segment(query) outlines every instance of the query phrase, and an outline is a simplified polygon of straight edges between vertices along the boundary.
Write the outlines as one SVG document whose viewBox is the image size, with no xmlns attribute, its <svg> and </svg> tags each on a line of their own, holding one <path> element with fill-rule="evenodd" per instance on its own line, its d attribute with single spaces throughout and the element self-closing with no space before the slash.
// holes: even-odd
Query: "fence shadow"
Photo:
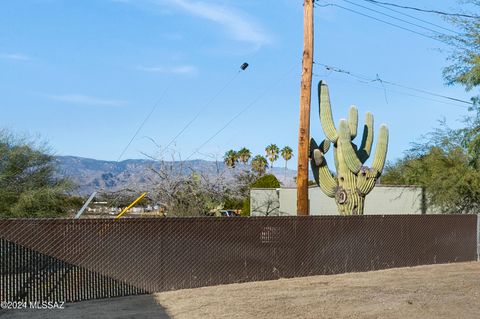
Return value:
<svg viewBox="0 0 480 319">
<path fill-rule="evenodd" d="M 94 300 L 71 303 L 67 303 L 64 309 L 42 309 L 0 310 L 0 318 L 5 319 L 28 319 L 32 318 L 43 319 L 62 319 L 66 318 L 73 319 L 89 319 L 94 318 L 117 319 L 125 318 L 146 319 L 169 319 L 170 317 L 164 308 L 156 302 L 154 295 L 142 295 L 140 296 L 117 297 L 115 298 Z"/>
</svg>

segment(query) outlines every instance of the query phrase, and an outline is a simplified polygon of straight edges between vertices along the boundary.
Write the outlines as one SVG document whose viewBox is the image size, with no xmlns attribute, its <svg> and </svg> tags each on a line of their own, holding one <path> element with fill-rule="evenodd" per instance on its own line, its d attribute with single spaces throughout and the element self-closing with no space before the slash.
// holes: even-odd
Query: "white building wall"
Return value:
<svg viewBox="0 0 480 319">
<path fill-rule="evenodd" d="M 251 194 L 250 203 L 251 216 L 279 216 L 279 191 L 276 189 L 251 189 L 250 194 Z"/>
<path fill-rule="evenodd" d="M 422 189 L 419 187 L 410 187 L 384 186 L 378 185 L 366 196 L 364 214 L 367 215 L 409 214 L 422 214 Z M 251 189 L 251 207 L 253 213 L 254 207 L 262 207 L 261 201 L 266 198 L 273 199 L 272 194 L 276 193 L 278 198 L 278 215 L 296 215 L 296 188 L 282 188 L 277 190 L 273 189 Z M 328 197 L 321 191 L 319 187 L 310 187 L 309 190 L 310 215 L 339 215 L 334 199 Z M 264 215 L 257 208 L 254 215 Z"/>
<path fill-rule="evenodd" d="M 377 186 L 366 196 L 365 203 L 365 210 L 366 214 L 371 215 L 402 214 L 422 214 L 422 187 L 399 187 Z"/>
<path fill-rule="evenodd" d="M 321 191 L 319 187 L 309 187 L 309 203 L 310 215 L 339 215 L 336 204 L 334 199 L 328 197 Z M 290 211 L 292 215 L 296 215 L 296 189 L 293 189 L 293 193 L 295 193 L 294 201 L 295 203 L 295 209 L 292 211 Z M 291 192 L 292 188 L 287 191 Z"/>
</svg>

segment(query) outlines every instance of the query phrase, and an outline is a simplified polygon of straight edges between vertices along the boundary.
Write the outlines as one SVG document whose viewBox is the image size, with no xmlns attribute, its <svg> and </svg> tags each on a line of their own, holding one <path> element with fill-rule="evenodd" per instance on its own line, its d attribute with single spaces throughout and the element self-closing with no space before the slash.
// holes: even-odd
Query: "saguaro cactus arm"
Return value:
<svg viewBox="0 0 480 319">
<path fill-rule="evenodd" d="M 357 191 L 364 196 L 368 194 L 374 187 L 377 179 L 380 175 L 383 169 L 385 162 L 388 145 L 388 129 L 386 125 L 382 125 L 380 128 L 378 140 L 373 162 L 371 170 L 363 166 L 358 174 L 357 183 Z"/>
<path fill-rule="evenodd" d="M 368 194 L 374 187 L 379 173 L 374 169 L 370 169 L 366 167 L 362 167 L 362 168 L 358 175 L 357 180 L 357 184 L 356 188 L 359 193 L 364 196 Z"/>
<path fill-rule="evenodd" d="M 324 140 L 319 147 L 312 137 L 310 144 L 310 148 L 311 168 L 316 182 L 320 187 L 325 194 L 330 197 L 335 197 L 335 195 L 338 185 L 337 181 L 330 171 L 325 158 L 324 155 L 328 150 L 330 143 L 328 140 Z"/>
<path fill-rule="evenodd" d="M 339 146 L 346 164 L 349 170 L 354 174 L 358 173 L 362 166 L 361 161 L 357 157 L 357 155 L 352 145 L 350 135 L 349 126 L 346 119 L 341 119 L 339 126 Z"/>
<path fill-rule="evenodd" d="M 337 181 L 330 171 L 325 161 L 324 164 L 320 166 L 318 170 L 319 174 L 319 185 L 321 189 L 324 193 L 326 195 L 329 197 L 334 198 L 336 194 L 336 191 L 338 187 L 338 185 Z"/>
<path fill-rule="evenodd" d="M 332 174 L 329 169 L 324 158 L 320 165 L 316 165 L 315 161 L 312 158 L 311 163 L 311 167 L 315 180 L 324 194 L 330 197 L 334 198 L 335 196 L 338 185 L 336 178 Z M 314 151 L 320 153 L 318 149 Z"/>
<path fill-rule="evenodd" d="M 370 156 L 373 142 L 374 135 L 373 128 L 374 120 L 373 115 L 369 112 L 367 112 L 365 118 L 365 122 L 362 139 L 360 146 L 357 152 L 357 155 L 362 164 L 366 162 L 369 157 Z"/>
<path fill-rule="evenodd" d="M 323 129 L 326 136 L 332 143 L 336 143 L 338 138 L 338 134 L 334 124 L 331 108 L 329 93 L 328 87 L 324 81 L 320 81 L 318 85 L 319 105 L 320 120 Z"/>
<path fill-rule="evenodd" d="M 384 124 L 380 127 L 378 140 L 377 142 L 376 149 L 372 166 L 373 170 L 374 168 L 377 172 L 381 173 L 384 167 L 387 152 L 388 146 L 388 137 L 389 135 L 387 126 Z"/>
<path fill-rule="evenodd" d="M 357 110 L 356 106 L 352 105 L 349 110 L 349 115 L 348 119 L 351 138 L 352 141 L 357 135 L 358 123 L 358 108 Z"/>
<path fill-rule="evenodd" d="M 336 145 L 334 143 L 333 152 L 334 162 L 335 168 L 337 172 L 339 171 L 339 167 L 338 154 L 338 149 Z"/>
<path fill-rule="evenodd" d="M 331 143 L 330 142 L 328 139 L 326 139 L 322 141 L 319 147 L 320 151 L 324 154 L 326 154 L 330 148 Z"/>
<path fill-rule="evenodd" d="M 323 155 L 327 153 L 330 147 L 330 140 L 326 139 L 320 143 L 320 147 L 312 137 L 310 140 L 310 145 L 309 150 L 310 158 L 315 161 L 315 163 L 318 167 L 324 161 L 324 157 Z M 319 153 L 314 151 L 319 150 Z"/>
</svg>

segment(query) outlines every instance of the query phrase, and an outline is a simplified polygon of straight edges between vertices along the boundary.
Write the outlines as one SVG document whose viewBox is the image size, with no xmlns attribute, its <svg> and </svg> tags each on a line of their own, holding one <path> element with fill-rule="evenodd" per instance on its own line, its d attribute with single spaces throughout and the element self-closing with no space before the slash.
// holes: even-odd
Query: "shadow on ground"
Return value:
<svg viewBox="0 0 480 319">
<path fill-rule="evenodd" d="M 169 319 L 170 317 L 162 306 L 156 302 L 153 295 L 140 295 L 142 296 L 120 297 L 107 299 L 103 299 L 65 304 L 65 309 L 30 309 L 8 310 L 0 310 L 0 319 L 21 319 L 25 318 L 58 319 L 62 318 L 77 319 L 103 318 L 110 319 L 137 319 L 148 318 Z"/>
</svg>

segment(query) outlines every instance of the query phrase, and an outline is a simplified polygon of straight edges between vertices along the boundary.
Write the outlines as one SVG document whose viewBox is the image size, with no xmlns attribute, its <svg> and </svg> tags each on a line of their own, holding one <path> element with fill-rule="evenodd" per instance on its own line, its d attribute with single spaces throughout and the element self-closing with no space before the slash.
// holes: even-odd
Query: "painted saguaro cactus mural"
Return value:
<svg viewBox="0 0 480 319">
<path fill-rule="evenodd" d="M 341 119 L 336 129 L 333 121 L 328 86 L 324 81 L 320 81 L 318 87 L 320 120 L 326 138 L 318 145 L 312 137 L 310 144 L 310 151 L 311 167 L 317 184 L 326 195 L 335 199 L 340 215 L 363 215 L 365 196 L 372 190 L 384 167 L 388 144 L 388 129 L 386 125 L 381 125 L 372 167 L 363 166 L 371 154 L 373 139 L 373 115 L 367 111 L 366 115 L 363 134 L 359 148 L 352 141 L 357 136 L 358 116 L 358 109 L 354 106 L 350 107 L 348 120 Z M 337 174 L 333 175 L 328 166 L 324 156 L 330 148 L 332 143 L 335 166 Z"/>
</svg>

